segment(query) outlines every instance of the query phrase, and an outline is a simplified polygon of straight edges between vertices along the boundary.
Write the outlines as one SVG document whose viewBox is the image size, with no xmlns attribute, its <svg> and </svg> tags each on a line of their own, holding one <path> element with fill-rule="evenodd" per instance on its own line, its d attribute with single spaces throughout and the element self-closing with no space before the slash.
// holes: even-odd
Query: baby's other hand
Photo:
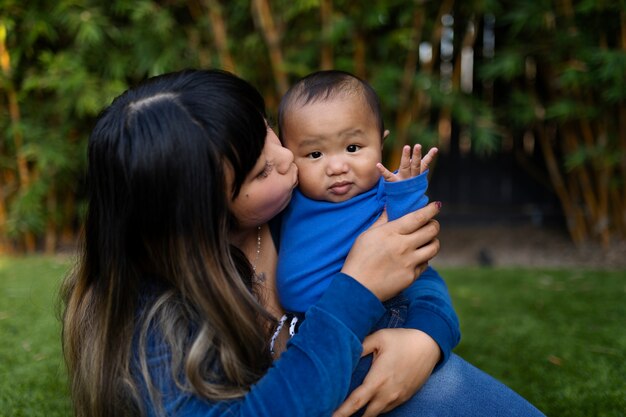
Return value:
<svg viewBox="0 0 626 417">
<path fill-rule="evenodd" d="M 412 155 L 411 154 L 411 148 L 408 144 L 403 147 L 400 165 L 397 173 L 391 172 L 380 163 L 376 165 L 385 180 L 389 182 L 399 181 L 411 178 L 419 175 L 427 170 L 434 159 L 438 151 L 438 148 L 431 148 L 427 154 L 427 155 L 422 158 L 421 148 L 423 147 L 419 144 L 414 145 Z"/>
</svg>

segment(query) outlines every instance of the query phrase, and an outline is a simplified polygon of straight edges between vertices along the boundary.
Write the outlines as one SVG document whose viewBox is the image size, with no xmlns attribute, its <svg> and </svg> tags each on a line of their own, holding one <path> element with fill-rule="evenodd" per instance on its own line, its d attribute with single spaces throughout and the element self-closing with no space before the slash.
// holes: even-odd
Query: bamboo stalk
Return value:
<svg viewBox="0 0 626 417">
<path fill-rule="evenodd" d="M 609 219 L 609 183 L 612 171 L 611 167 L 607 164 L 602 156 L 593 154 L 590 169 L 592 173 L 595 173 L 595 186 L 591 186 L 595 191 L 596 198 L 595 207 L 595 212 L 592 212 L 593 232 L 599 235 L 601 243 L 607 249 L 610 242 L 610 229 L 611 223 Z M 606 122 L 594 123 L 595 129 L 591 121 L 584 117 L 579 118 L 579 131 L 583 138 L 584 142 L 589 149 L 594 149 L 599 145 L 603 147 L 607 146 L 606 140 L 607 134 Z M 586 167 L 582 167 L 587 177 L 584 182 L 590 182 L 591 178 Z M 587 105 L 594 101 L 587 96 Z M 581 94 L 575 90 L 576 95 L 581 99 Z"/>
<path fill-rule="evenodd" d="M 560 171 L 554 151 L 551 144 L 554 133 L 550 135 L 546 132 L 547 126 L 543 125 L 537 129 L 539 142 L 552 184 L 566 216 L 567 227 L 571 237 L 575 244 L 580 245 L 584 240 L 584 232 L 581 228 L 580 222 L 577 219 L 575 207 L 567 190 L 567 187 Z"/>
<path fill-rule="evenodd" d="M 6 45 L 7 30 L 5 25 L 0 23 L 0 67 L 6 80 L 5 88 L 7 97 L 9 114 L 12 128 L 13 140 L 14 144 L 20 190 L 25 191 L 30 187 L 31 179 L 27 161 L 22 153 L 23 141 L 24 139 L 21 127 L 21 114 L 17 92 L 11 80 L 11 60 L 9 51 Z M 34 234 L 27 230 L 24 234 L 24 241 L 27 252 L 31 253 L 35 251 L 36 247 L 36 242 Z M 3 201 L 5 212 L 6 217 L 6 201 Z"/>
<path fill-rule="evenodd" d="M 270 7 L 267 0 L 252 0 L 251 7 L 253 16 L 260 29 L 269 51 L 270 62 L 275 82 L 278 95 L 282 97 L 286 92 L 288 88 L 288 82 L 287 75 L 284 69 L 284 60 L 280 44 L 281 37 L 276 27 Z"/>
<path fill-rule="evenodd" d="M 626 107 L 622 102 L 619 106 L 619 118 L 618 127 L 619 147 L 620 152 L 621 150 L 622 155 L 626 155 Z M 626 208 L 626 158 L 622 157 L 620 161 L 621 175 L 621 189 L 622 193 L 621 200 L 621 205 Z"/>
<path fill-rule="evenodd" d="M 23 141 L 23 134 L 20 126 L 21 120 L 21 114 L 16 91 L 11 81 L 11 73 L 10 54 L 6 46 L 6 37 L 7 33 L 6 28 L 3 24 L 0 24 L 0 66 L 7 80 L 5 87 L 8 103 L 14 143 L 19 177 L 20 181 L 20 185 L 26 188 L 30 185 L 30 176 L 27 162 L 21 152 Z"/>
<path fill-rule="evenodd" d="M 529 175 L 538 183 L 544 186 L 547 190 L 552 190 L 553 187 L 549 179 L 545 177 L 545 171 L 537 167 L 537 165 L 532 163 L 529 159 L 525 152 L 515 147 L 514 152 L 514 156 L 517 163 L 523 168 L 525 172 Z"/>
<path fill-rule="evenodd" d="M 57 246 L 58 237 L 55 217 L 57 209 L 57 196 L 55 191 L 55 187 L 51 187 L 46 198 L 46 207 L 48 214 L 44 243 L 44 252 L 49 255 L 54 254 Z"/>
<path fill-rule="evenodd" d="M 394 143 L 388 164 L 392 167 L 399 166 L 401 154 L 401 149 L 408 140 L 408 131 L 413 115 L 420 115 L 428 104 L 424 92 L 418 91 L 415 87 L 407 91 L 411 91 L 412 98 L 406 108 L 406 113 L 397 115 L 398 122 L 402 122 L 402 127 L 398 129 L 398 134 Z M 435 62 L 438 62 L 442 32 L 442 17 L 446 14 L 450 14 L 454 5 L 454 0 L 446 0 L 441 3 L 430 40 L 432 47 L 432 56 L 430 61 L 421 66 L 421 72 L 428 75 L 432 74 Z M 423 12 L 418 8 L 414 17 L 413 22 L 413 26 L 416 31 L 417 40 L 421 38 L 421 29 L 423 25 L 422 18 L 419 14 Z M 441 120 L 446 117 L 446 111 L 441 111 L 439 124 L 449 124 L 451 120 Z M 409 56 L 405 65 L 405 70 L 412 64 L 408 62 Z"/>
<path fill-rule="evenodd" d="M 581 188 L 583 200 L 588 209 L 591 222 L 589 223 L 595 223 L 595 221 L 598 217 L 598 207 L 597 198 L 595 194 L 594 187 L 586 166 L 575 167 L 572 172 L 577 178 Z M 565 154 L 572 154 L 576 152 L 579 146 L 575 133 L 573 133 L 571 129 L 566 127 L 562 131 L 561 133 L 564 139 L 563 143 Z"/>
<path fill-rule="evenodd" d="M 621 48 L 622 50 L 626 50 L 626 11 L 622 10 L 621 9 L 620 16 L 620 26 L 621 44 Z"/>
<path fill-rule="evenodd" d="M 587 241 L 590 235 L 589 231 L 591 227 L 588 220 L 589 220 L 584 214 L 584 210 L 582 207 L 582 194 L 580 184 L 577 180 L 576 176 L 570 173 L 565 175 L 565 179 L 568 193 L 572 206 L 572 211 L 570 216 L 568 216 L 568 222 L 572 222 L 577 227 L 580 238 L 580 243 Z"/>
<path fill-rule="evenodd" d="M 332 33 L 332 26 L 333 4 L 332 0 L 320 0 L 320 9 L 321 27 L 322 41 L 320 65 L 321 69 L 325 70 L 332 69 L 334 66 L 333 46 L 331 37 Z"/>
<path fill-rule="evenodd" d="M 367 79 L 366 62 L 366 42 L 364 37 L 362 33 L 357 30 L 354 36 L 354 53 L 353 57 L 354 67 L 354 74 L 363 79 Z"/>
<path fill-rule="evenodd" d="M 469 22 L 465 31 L 463 39 L 459 50 L 456 55 L 453 70 L 453 87 L 456 91 L 460 90 L 461 72 L 462 51 L 467 47 L 474 47 L 476 39 L 476 24 L 473 18 Z"/>
<path fill-rule="evenodd" d="M 8 178 L 10 171 L 4 169 L 0 171 L 0 255 L 10 253 L 10 244 L 6 236 L 7 210 L 6 205 L 6 201 L 8 193 L 8 184 L 10 181 Z M 0 155 L 4 155 L 4 141 L 0 141 Z M 3 103 L 0 101 L 0 112 L 4 113 L 5 109 Z"/>
<path fill-rule="evenodd" d="M 610 192 L 610 196 L 612 211 L 612 217 L 614 220 L 614 226 L 617 232 L 617 235 L 622 239 L 626 239 L 626 206 L 622 203 L 622 199 L 619 192 L 618 188 L 613 188 Z"/>
<path fill-rule="evenodd" d="M 440 48 L 443 26 L 442 19 L 444 15 L 452 13 L 452 10 L 454 6 L 454 0 L 446 0 L 441 3 L 436 20 L 436 24 L 434 28 L 433 32 L 431 36 L 431 43 L 433 47 L 432 54 L 432 59 L 426 67 L 431 74 L 435 62 L 439 61 Z"/>
<path fill-rule="evenodd" d="M 6 236 L 6 231 L 7 213 L 5 199 L 3 195 L 0 199 L 0 255 L 10 253 L 10 245 Z"/>
<path fill-rule="evenodd" d="M 391 167 L 399 166 L 400 156 L 397 151 L 408 142 L 408 131 L 413 118 L 410 103 L 411 96 L 414 89 L 413 80 L 418 67 L 419 51 L 419 45 L 423 27 L 424 17 L 422 5 L 417 5 L 413 15 L 410 38 L 411 47 L 407 51 L 399 92 L 398 107 L 396 119 L 396 129 L 394 141 L 394 150 L 388 159 Z M 421 94 L 421 92 L 416 91 L 412 94 Z"/>
<path fill-rule="evenodd" d="M 446 0 L 441 5 L 437 19 L 437 26 L 433 37 L 437 41 L 432 43 L 433 49 L 432 59 L 430 62 L 430 72 L 432 70 L 434 63 L 439 61 L 439 57 L 441 48 L 441 40 L 443 28 L 442 19 L 444 15 L 451 13 L 454 5 L 454 0 Z M 447 148 L 450 142 L 452 127 L 451 112 L 451 108 L 442 108 L 439 114 L 438 128 L 439 138 L 439 142 L 442 148 Z"/>
<path fill-rule="evenodd" d="M 610 179 L 613 174 L 613 168 L 606 162 L 606 158 L 597 157 L 596 161 L 598 173 L 597 178 L 598 211 L 596 221 L 597 230 L 600 236 L 601 243 L 604 248 L 608 249 L 610 242 L 612 225 L 609 209 L 609 191 Z M 604 121 L 599 123 L 599 127 L 597 130 L 599 144 L 606 147 L 607 145 L 606 140 L 608 133 L 608 122 L 605 115 Z"/>
<path fill-rule="evenodd" d="M 222 6 L 219 0 L 203 0 L 204 4 L 207 9 L 213 33 L 213 37 L 220 61 L 223 69 L 232 72 L 236 72 L 236 67 L 234 61 L 230 52 L 226 24 L 223 15 Z"/>
<path fill-rule="evenodd" d="M 574 10 L 571 0 L 562 0 L 560 3 L 561 9 L 565 16 L 571 21 L 573 18 L 575 13 Z"/>
<path fill-rule="evenodd" d="M 622 239 L 626 239 L 626 158 L 622 157 L 620 161 L 619 167 L 621 174 L 621 187 L 611 190 L 611 199 L 613 203 L 614 211 L 613 219 L 615 219 Z M 622 101 L 618 106 L 618 150 L 624 155 L 626 155 L 626 107 Z M 620 14 L 621 51 L 626 51 L 626 11 L 622 10 Z"/>
<path fill-rule="evenodd" d="M 72 225 L 73 216 L 75 215 L 76 211 L 76 197 L 75 193 L 71 192 L 67 192 L 63 198 L 63 204 L 62 202 L 63 209 L 64 219 L 61 226 L 60 239 L 60 245 L 65 246 L 74 246 L 76 242 L 76 238 L 75 231 Z"/>
</svg>

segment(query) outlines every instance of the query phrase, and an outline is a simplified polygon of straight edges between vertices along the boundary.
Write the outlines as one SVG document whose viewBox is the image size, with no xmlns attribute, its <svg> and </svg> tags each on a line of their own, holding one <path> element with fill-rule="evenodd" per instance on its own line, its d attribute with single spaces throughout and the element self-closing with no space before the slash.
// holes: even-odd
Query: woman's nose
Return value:
<svg viewBox="0 0 626 417">
<path fill-rule="evenodd" d="M 279 158 L 277 158 L 276 169 L 280 174 L 284 174 L 288 172 L 292 165 L 294 161 L 294 155 L 289 149 L 285 148 L 280 145 L 279 154 Z"/>
</svg>

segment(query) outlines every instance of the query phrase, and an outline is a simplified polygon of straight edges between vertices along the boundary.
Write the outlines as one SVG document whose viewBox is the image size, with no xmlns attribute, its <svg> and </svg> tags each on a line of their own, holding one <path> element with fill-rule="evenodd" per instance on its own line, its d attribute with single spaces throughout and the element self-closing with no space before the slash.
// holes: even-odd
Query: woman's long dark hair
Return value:
<svg viewBox="0 0 626 417">
<path fill-rule="evenodd" d="M 81 255 L 76 268 L 64 285 L 63 343 L 76 417 L 116 416 L 141 414 L 140 387 L 142 377 L 154 401 L 159 399 L 151 384 L 143 348 L 149 328 L 155 325 L 171 348 L 174 375 L 183 375 L 182 387 L 212 400 L 239 397 L 265 372 L 271 361 L 267 345 L 268 316 L 254 295 L 251 282 L 252 272 L 242 253 L 229 244 L 229 235 L 236 223 L 229 209 L 229 200 L 238 194 L 241 185 L 261 154 L 266 134 L 264 101 L 257 91 L 246 82 L 227 72 L 189 70 L 155 77 L 119 96 L 101 115 L 90 137 L 88 156 L 88 207 Z M 132 367 L 133 346 L 138 346 L 139 377 Z M 226 179 L 228 171 L 233 179 L 229 189 Z"/>
</svg>

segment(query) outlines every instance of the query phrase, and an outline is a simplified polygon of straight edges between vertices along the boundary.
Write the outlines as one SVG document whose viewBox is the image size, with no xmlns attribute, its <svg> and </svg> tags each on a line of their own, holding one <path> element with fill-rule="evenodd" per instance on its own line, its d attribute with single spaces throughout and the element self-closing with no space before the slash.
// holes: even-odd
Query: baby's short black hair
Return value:
<svg viewBox="0 0 626 417">
<path fill-rule="evenodd" d="M 384 123 L 382 115 L 379 97 L 374 90 L 367 82 L 348 72 L 337 70 L 320 70 L 312 73 L 297 81 L 287 92 L 282 98 L 279 106 L 278 119 L 280 138 L 282 142 L 282 133 L 283 123 L 285 115 L 292 106 L 297 104 L 302 106 L 319 101 L 327 100 L 341 94 L 361 94 L 369 106 L 377 122 L 382 138 L 384 131 Z"/>
</svg>

